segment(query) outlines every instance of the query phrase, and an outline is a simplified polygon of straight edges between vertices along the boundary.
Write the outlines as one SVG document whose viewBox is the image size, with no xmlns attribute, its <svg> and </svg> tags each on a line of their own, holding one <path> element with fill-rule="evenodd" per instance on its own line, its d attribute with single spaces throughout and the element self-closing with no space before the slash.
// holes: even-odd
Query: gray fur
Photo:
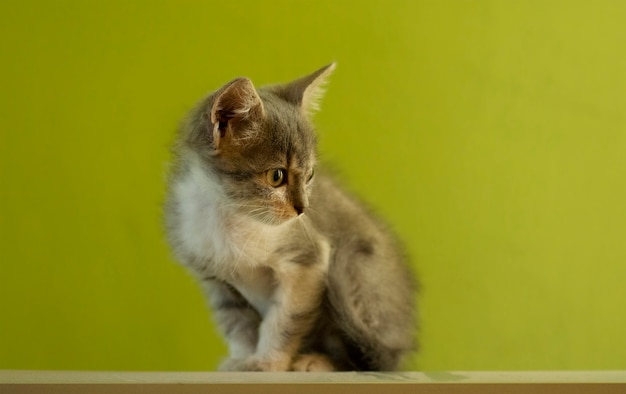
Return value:
<svg viewBox="0 0 626 394">
<path fill-rule="evenodd" d="M 416 328 L 413 280 L 402 250 L 388 229 L 357 200 L 342 190 L 332 178 L 320 171 L 311 179 L 316 161 L 316 139 L 310 116 L 321 86 L 334 67 L 330 65 L 289 84 L 256 89 L 247 78 L 236 79 L 201 101 L 184 122 L 174 150 L 176 161 L 171 172 L 169 193 L 165 214 L 170 242 L 177 258 L 200 279 L 213 309 L 217 324 L 230 345 L 231 356 L 220 367 L 225 370 L 395 370 L 406 353 L 414 349 Z M 271 186 L 272 169 L 285 170 L 285 183 Z"/>
</svg>

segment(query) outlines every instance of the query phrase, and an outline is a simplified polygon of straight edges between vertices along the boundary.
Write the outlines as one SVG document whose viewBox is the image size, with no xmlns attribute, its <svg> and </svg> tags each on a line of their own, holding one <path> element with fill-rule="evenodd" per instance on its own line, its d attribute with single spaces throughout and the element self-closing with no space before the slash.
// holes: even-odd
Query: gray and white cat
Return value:
<svg viewBox="0 0 626 394">
<path fill-rule="evenodd" d="M 310 117 L 322 92 L 321 86 L 334 68 L 332 64 L 294 82 L 256 89 L 248 78 L 235 79 L 199 102 L 183 123 L 174 151 L 176 160 L 171 173 L 165 213 L 169 239 L 177 258 L 195 274 L 202 284 L 213 310 L 216 322 L 229 344 L 230 357 L 221 364 L 221 370 L 266 371 L 393 370 L 398 368 L 402 356 L 413 349 L 415 331 L 413 279 L 402 252 L 390 232 L 355 199 L 341 189 L 329 176 L 314 172 L 316 164 L 316 138 Z"/>
</svg>

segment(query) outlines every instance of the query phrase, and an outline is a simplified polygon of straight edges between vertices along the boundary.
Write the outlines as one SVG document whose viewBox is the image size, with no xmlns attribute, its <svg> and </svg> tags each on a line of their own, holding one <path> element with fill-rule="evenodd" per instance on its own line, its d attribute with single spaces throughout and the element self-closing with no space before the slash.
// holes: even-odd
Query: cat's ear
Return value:
<svg viewBox="0 0 626 394">
<path fill-rule="evenodd" d="M 286 100 L 298 106 L 303 110 L 305 114 L 309 115 L 319 109 L 319 102 L 324 93 L 324 86 L 329 76 L 337 66 L 334 62 L 308 75 L 280 87 L 279 94 Z"/>
<path fill-rule="evenodd" d="M 264 117 L 264 110 L 262 102 L 251 81 L 247 78 L 237 78 L 226 85 L 216 92 L 209 113 L 206 114 L 214 148 L 218 151 L 223 140 L 233 138 L 238 134 L 245 133 L 244 128 L 250 128 L 252 124 Z"/>
</svg>

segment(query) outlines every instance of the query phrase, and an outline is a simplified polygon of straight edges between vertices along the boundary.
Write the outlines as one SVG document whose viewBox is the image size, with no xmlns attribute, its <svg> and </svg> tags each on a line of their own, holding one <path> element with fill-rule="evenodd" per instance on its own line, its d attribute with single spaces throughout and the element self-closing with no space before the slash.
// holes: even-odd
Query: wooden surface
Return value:
<svg viewBox="0 0 626 394">
<path fill-rule="evenodd" d="M 90 372 L 52 371 L 22 371 L 0 370 L 0 394 L 11 393 L 178 393 L 296 393 L 300 394 L 317 393 L 329 394 L 338 393 L 344 394 L 355 393 L 363 394 L 376 393 L 392 394 L 397 393 L 589 393 L 617 393 L 626 394 L 626 371 L 532 372 L 449 372 L 361 373 L 228 373 L 206 372 Z"/>
</svg>

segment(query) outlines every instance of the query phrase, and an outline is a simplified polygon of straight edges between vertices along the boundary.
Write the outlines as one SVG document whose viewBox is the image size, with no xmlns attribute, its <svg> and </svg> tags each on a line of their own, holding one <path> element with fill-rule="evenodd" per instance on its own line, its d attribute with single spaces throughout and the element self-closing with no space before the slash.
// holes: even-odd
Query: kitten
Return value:
<svg viewBox="0 0 626 394">
<path fill-rule="evenodd" d="M 332 64 L 289 84 L 265 87 L 257 90 L 248 78 L 235 79 L 199 102 L 183 123 L 174 151 L 177 160 L 171 173 L 165 213 L 169 239 L 177 258 L 193 272 L 200 281 L 212 306 L 217 324 L 228 342 L 230 355 L 221 365 L 221 370 L 267 371 L 395 370 L 402 357 L 413 348 L 415 331 L 413 281 L 402 252 L 387 229 L 356 200 L 345 192 L 327 175 L 316 172 L 316 138 L 310 119 L 325 80 L 334 68 Z"/>
</svg>

